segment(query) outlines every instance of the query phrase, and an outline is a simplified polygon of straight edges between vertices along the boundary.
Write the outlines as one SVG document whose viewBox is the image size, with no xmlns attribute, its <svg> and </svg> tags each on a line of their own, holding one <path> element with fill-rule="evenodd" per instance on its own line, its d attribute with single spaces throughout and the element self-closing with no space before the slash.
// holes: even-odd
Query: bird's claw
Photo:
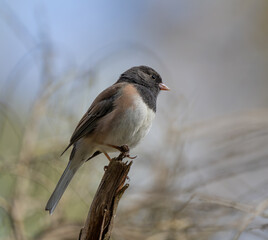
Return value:
<svg viewBox="0 0 268 240">
<path fill-rule="evenodd" d="M 129 155 L 129 149 L 128 145 L 124 144 L 126 145 L 118 146 L 112 145 L 108 145 L 120 151 L 121 153 L 119 157 L 119 159 L 122 159 L 126 157 L 130 159 L 134 159 L 138 156 L 135 156 L 133 157 Z"/>
<path fill-rule="evenodd" d="M 125 144 L 125 145 L 120 146 L 119 148 L 120 152 L 124 153 L 128 153 L 129 152 L 129 148 L 128 145 Z"/>
<path fill-rule="evenodd" d="M 130 159 L 134 159 L 137 158 L 137 155 L 132 157 L 133 156 L 131 156 L 128 154 L 125 156 Z"/>
</svg>

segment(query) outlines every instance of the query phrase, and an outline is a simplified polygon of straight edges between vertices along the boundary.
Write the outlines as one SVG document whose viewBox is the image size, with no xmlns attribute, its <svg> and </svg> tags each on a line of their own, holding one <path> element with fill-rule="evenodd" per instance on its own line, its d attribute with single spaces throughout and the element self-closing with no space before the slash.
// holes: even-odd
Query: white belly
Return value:
<svg viewBox="0 0 268 240">
<path fill-rule="evenodd" d="M 154 111 L 149 108 L 142 100 L 143 99 L 139 98 L 134 101 L 133 107 L 131 107 L 125 112 L 124 116 L 116 121 L 116 123 L 110 133 L 105 142 L 113 145 L 120 146 L 127 144 L 131 148 L 135 147 L 143 137 L 147 134 L 150 129 L 153 119 L 155 115 Z"/>
</svg>

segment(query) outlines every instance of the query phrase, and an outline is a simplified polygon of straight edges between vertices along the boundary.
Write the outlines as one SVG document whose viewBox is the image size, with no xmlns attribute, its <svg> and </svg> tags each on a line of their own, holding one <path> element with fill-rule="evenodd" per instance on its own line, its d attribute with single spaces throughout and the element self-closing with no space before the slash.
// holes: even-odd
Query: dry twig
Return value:
<svg viewBox="0 0 268 240">
<path fill-rule="evenodd" d="M 117 158 L 113 158 L 110 162 L 105 172 L 97 191 L 92 203 L 84 227 L 80 230 L 79 240 L 108 240 L 110 237 L 113 225 L 113 221 L 119 201 L 124 192 L 128 188 L 128 184 L 125 184 L 126 178 L 132 164 L 132 162 L 128 163 L 128 162 L 125 163 L 121 160 L 124 159 L 126 155 L 125 153 L 121 153 Z"/>
</svg>

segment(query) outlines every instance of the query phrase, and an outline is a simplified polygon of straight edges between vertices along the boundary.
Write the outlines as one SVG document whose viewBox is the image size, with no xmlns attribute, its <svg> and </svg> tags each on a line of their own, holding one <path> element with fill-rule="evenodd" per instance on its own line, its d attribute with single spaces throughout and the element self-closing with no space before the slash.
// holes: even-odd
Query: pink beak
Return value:
<svg viewBox="0 0 268 240">
<path fill-rule="evenodd" d="M 166 90 L 164 91 L 170 90 L 169 86 L 168 88 L 164 83 L 159 83 L 159 86 L 160 90 Z"/>
</svg>

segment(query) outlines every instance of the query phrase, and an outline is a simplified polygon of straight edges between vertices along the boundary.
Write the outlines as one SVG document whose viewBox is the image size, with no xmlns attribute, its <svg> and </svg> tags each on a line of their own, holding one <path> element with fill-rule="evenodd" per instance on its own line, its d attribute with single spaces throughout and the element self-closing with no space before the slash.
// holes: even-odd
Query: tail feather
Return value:
<svg viewBox="0 0 268 240">
<path fill-rule="evenodd" d="M 80 167 L 72 168 L 71 169 L 70 163 L 72 162 L 69 162 L 56 187 L 50 198 L 47 203 L 45 210 L 49 211 L 50 214 L 52 214 L 56 207 L 58 203 L 66 189 L 74 175 L 78 169 Z"/>
</svg>

